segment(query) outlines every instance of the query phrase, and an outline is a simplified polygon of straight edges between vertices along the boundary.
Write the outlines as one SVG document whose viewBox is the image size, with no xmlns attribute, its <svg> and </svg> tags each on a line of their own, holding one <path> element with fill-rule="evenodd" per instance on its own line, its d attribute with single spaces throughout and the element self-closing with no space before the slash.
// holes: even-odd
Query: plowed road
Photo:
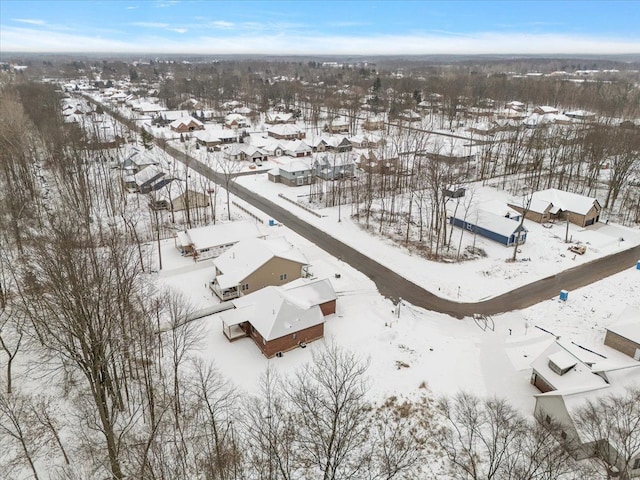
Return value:
<svg viewBox="0 0 640 480">
<path fill-rule="evenodd" d="M 232 183 L 230 191 L 247 202 L 334 256 L 339 258 L 370 278 L 376 285 L 381 294 L 395 301 L 400 298 L 414 305 L 460 318 L 477 314 L 485 314 L 490 315 L 525 308 L 558 295 L 561 289 L 572 290 L 584 286 L 633 266 L 640 260 L 640 246 L 604 257 L 534 282 L 490 299 L 472 303 L 462 303 L 442 298 L 408 280 L 355 249 L 297 217 L 284 208 L 239 185 Z M 224 185 L 224 177 L 190 156 L 188 166 L 216 183 Z M 168 146 L 166 151 L 180 161 L 185 161 L 185 154 Z"/>
<path fill-rule="evenodd" d="M 232 183 L 230 188 L 231 192 L 334 256 L 339 258 L 367 276 L 374 282 L 382 295 L 395 301 L 400 298 L 414 305 L 460 318 L 477 314 L 490 315 L 525 308 L 558 295 L 561 289 L 574 290 L 634 266 L 640 258 L 640 246 L 604 257 L 534 282 L 490 299 L 472 303 L 462 303 L 442 298 L 406 279 L 388 268 L 297 217 L 282 207 L 241 186 Z M 163 148 L 178 161 L 187 162 L 191 168 L 219 185 L 225 186 L 224 176 L 184 153 L 170 146 Z M 138 130 L 137 126 L 131 121 L 112 111 L 113 116 L 134 130 Z"/>
</svg>

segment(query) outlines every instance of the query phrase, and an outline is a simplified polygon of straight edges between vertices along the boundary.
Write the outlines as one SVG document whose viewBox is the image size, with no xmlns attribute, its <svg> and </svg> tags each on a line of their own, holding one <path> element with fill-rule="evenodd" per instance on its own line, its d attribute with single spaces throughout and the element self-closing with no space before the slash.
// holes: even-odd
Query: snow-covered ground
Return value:
<svg viewBox="0 0 640 480">
<path fill-rule="evenodd" d="M 337 314 L 326 318 L 325 337 L 370 359 L 371 393 L 374 398 L 383 398 L 389 395 L 419 396 L 425 386 L 435 395 L 452 394 L 462 389 L 481 395 L 503 395 L 525 413 L 532 414 L 536 390 L 529 382 L 531 373 L 530 364 L 555 338 L 537 326 L 623 362 L 628 362 L 629 358 L 603 345 L 605 327 L 614 322 L 627 305 L 640 306 L 640 270 L 630 269 L 589 286 L 569 293 L 569 301 L 549 300 L 524 310 L 511 312 L 493 317 L 486 327 L 470 318 L 460 320 L 420 309 L 403 302 L 399 308 L 380 295 L 370 279 L 284 227 L 266 227 L 272 236 L 284 235 L 307 256 L 312 265 L 312 273 L 319 278 L 330 278 L 338 295 Z M 223 373 L 246 391 L 255 392 L 259 376 L 269 364 L 284 374 L 292 372 L 310 359 L 310 350 L 318 348 L 319 342 L 311 343 L 307 349 L 298 349 L 288 352 L 281 358 L 265 359 L 249 337 L 230 343 L 222 333 L 220 319 L 214 315 L 201 319 L 205 331 L 198 353 L 216 362 Z M 208 290 L 207 283 L 214 275 L 209 261 L 196 263 L 179 255 L 170 239 L 163 243 L 163 270 L 158 274 L 160 283 L 180 290 L 199 308 L 218 303 L 217 298 Z M 401 258 L 395 247 L 386 246 L 387 256 Z M 384 252 L 383 241 L 374 252 Z M 405 262 L 416 262 L 415 258 L 407 256 Z"/>
<path fill-rule="evenodd" d="M 351 218 L 351 206 L 336 207 L 319 209 L 320 218 L 278 196 L 282 194 L 291 200 L 297 201 L 309 193 L 309 187 L 290 187 L 270 182 L 264 173 L 252 176 L 238 177 L 237 182 L 287 209 L 292 213 L 354 248 L 358 249 L 413 282 L 442 297 L 464 301 L 476 301 L 499 295 L 510 290 L 575 266 L 640 244 L 640 228 L 630 228 L 618 225 L 601 223 L 593 227 L 583 228 L 569 224 L 569 238 L 573 243 L 580 242 L 586 244 L 588 248 L 584 255 L 576 255 L 569 252 L 565 242 L 566 224 L 560 223 L 548 228 L 526 219 L 525 226 L 529 231 L 526 243 L 519 248 L 517 263 L 508 262 L 514 251 L 490 240 L 477 236 L 474 244 L 487 252 L 487 258 L 453 264 L 429 261 L 385 238 L 370 234 L 362 228 L 362 224 Z M 473 186 L 474 203 L 492 202 L 505 204 L 512 198 L 507 192 L 488 187 Z M 457 249 L 462 230 L 454 227 L 451 245 Z M 463 246 L 474 242 L 473 236 L 467 232 L 463 237 Z"/>
<path fill-rule="evenodd" d="M 568 301 L 550 300 L 521 311 L 510 312 L 493 317 L 486 326 L 469 318 L 459 320 L 402 303 L 397 307 L 378 293 L 372 281 L 343 262 L 282 226 L 267 227 L 269 217 L 250 206 L 245 206 L 265 221 L 265 227 L 273 237 L 283 235 L 304 253 L 312 265 L 312 273 L 319 278 L 330 278 L 339 296 L 336 315 L 326 318 L 325 337 L 368 358 L 371 364 L 372 394 L 379 399 L 391 394 L 417 395 L 425 386 L 435 394 L 451 394 L 463 389 L 476 393 L 505 396 L 525 413 L 531 413 L 537 390 L 529 383 L 531 362 L 556 338 L 537 326 L 623 362 L 629 359 L 602 345 L 606 326 L 614 322 L 627 305 L 640 306 L 640 271 L 631 269 L 570 293 Z M 589 246 L 584 256 L 570 254 L 565 243 L 565 224 L 558 224 L 548 228 L 527 220 L 528 238 L 518 255 L 520 261 L 510 264 L 511 249 L 479 237 L 474 240 L 487 254 L 486 258 L 454 264 L 428 261 L 385 238 L 370 234 L 351 218 L 351 206 L 318 209 L 318 217 L 282 198 L 280 194 L 295 202 L 309 194 L 309 186 L 294 188 L 268 182 L 266 171 L 277 166 L 277 160 L 263 163 L 257 174 L 238 178 L 237 182 L 287 209 L 299 217 L 363 252 L 414 282 L 441 296 L 462 301 L 473 301 L 490 297 L 591 260 L 640 244 L 640 230 L 603 223 L 587 229 L 569 225 L 569 238 Z M 214 315 L 200 320 L 206 330 L 198 354 L 214 360 L 224 374 L 246 391 L 255 391 L 259 376 L 269 363 L 283 373 L 290 373 L 310 359 L 310 351 L 318 346 L 319 342 L 286 353 L 283 357 L 267 360 L 249 338 L 230 343 L 222 333 L 220 319 Z M 191 259 L 181 257 L 170 239 L 163 242 L 163 268 L 157 275 L 160 284 L 183 292 L 196 309 L 219 303 L 207 285 L 214 275 L 209 261 L 194 263 Z M 476 185 L 472 190 L 476 202 L 511 200 L 508 192 Z M 216 155 L 194 147 L 189 143 L 172 142 L 215 168 Z M 461 230 L 454 228 L 451 245 L 458 246 Z M 462 246 L 473 242 L 473 236 L 466 232 Z M 233 218 L 244 215 L 237 208 L 232 207 Z M 153 244 L 148 250 L 152 256 L 155 248 Z"/>
</svg>

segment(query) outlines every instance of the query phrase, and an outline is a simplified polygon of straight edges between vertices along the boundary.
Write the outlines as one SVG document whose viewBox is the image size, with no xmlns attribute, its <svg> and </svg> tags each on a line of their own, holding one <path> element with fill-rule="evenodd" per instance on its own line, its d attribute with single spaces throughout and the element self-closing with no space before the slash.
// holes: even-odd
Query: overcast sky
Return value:
<svg viewBox="0 0 640 480">
<path fill-rule="evenodd" d="M 247 1 L 163 0 L 131 1 L 116 0 L 94 1 L 88 0 L 58 1 L 0 0 L 0 50 L 38 52 L 123 52 L 233 54 L 245 53 L 266 54 L 471 54 L 613 54 L 640 53 L 640 0 L 614 1 L 377 1 Z"/>
</svg>

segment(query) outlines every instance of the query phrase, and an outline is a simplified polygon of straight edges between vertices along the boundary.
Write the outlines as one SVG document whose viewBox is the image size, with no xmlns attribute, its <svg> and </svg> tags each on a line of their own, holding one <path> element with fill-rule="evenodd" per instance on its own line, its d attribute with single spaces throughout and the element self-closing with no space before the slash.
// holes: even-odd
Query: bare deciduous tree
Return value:
<svg viewBox="0 0 640 480">
<path fill-rule="evenodd" d="M 364 462 L 360 451 L 366 438 L 368 425 L 366 409 L 367 405 L 365 398 L 367 387 L 365 375 L 368 366 L 353 353 L 340 349 L 336 344 L 327 344 L 324 348 L 313 352 L 313 362 L 307 367 L 297 373 L 287 389 L 287 395 L 295 411 L 295 421 L 298 427 L 297 444 L 303 465 L 309 465 L 308 473 L 324 480 L 335 480 L 353 478 L 364 469 Z"/>
</svg>

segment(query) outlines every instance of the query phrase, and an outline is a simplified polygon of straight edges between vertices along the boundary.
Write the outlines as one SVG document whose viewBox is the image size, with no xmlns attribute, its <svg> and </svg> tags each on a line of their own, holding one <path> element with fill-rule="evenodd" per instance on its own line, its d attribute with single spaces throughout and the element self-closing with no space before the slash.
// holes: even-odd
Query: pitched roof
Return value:
<svg viewBox="0 0 640 480">
<path fill-rule="evenodd" d="M 533 194 L 532 199 L 550 202 L 553 204 L 554 209 L 572 212 L 583 215 L 588 213 L 596 202 L 599 204 L 597 198 L 595 198 L 551 188 L 546 190 L 538 191 Z"/>
<path fill-rule="evenodd" d="M 639 344 L 640 344 L 640 309 L 632 306 L 627 306 L 620 316 L 617 321 L 608 327 L 607 330 Z"/>
<path fill-rule="evenodd" d="M 304 265 L 309 264 L 304 255 L 283 237 L 278 237 L 271 239 L 263 239 L 253 238 L 240 241 L 213 261 L 217 269 L 223 273 L 216 277 L 217 283 L 223 289 L 238 285 L 242 281 L 273 258 L 280 258 Z"/>
<path fill-rule="evenodd" d="M 270 133 L 274 133 L 278 135 L 284 136 L 289 135 L 298 135 L 303 131 L 299 127 L 289 124 L 278 124 L 271 127 L 266 130 Z"/>
<path fill-rule="evenodd" d="M 267 342 L 272 340 L 324 323 L 324 317 L 318 305 L 307 305 L 298 301 L 295 296 L 278 287 L 266 287 L 248 295 L 233 300 L 235 309 L 221 313 L 220 317 L 226 325 L 237 325 L 243 322 L 249 322 Z"/>
<path fill-rule="evenodd" d="M 194 124 L 199 127 L 202 127 L 204 124 L 200 121 L 190 116 L 184 116 L 186 117 L 182 117 L 178 118 L 170 123 L 170 127 L 173 128 L 177 128 L 181 126 L 182 125 L 189 126 L 190 124 Z"/>
<path fill-rule="evenodd" d="M 531 365 L 533 369 L 547 381 L 551 386 L 557 390 L 565 390 L 589 388 L 590 389 L 597 388 L 606 385 L 606 381 L 601 377 L 593 373 L 591 366 L 601 358 L 582 350 L 568 342 L 556 340 L 539 356 L 533 361 Z M 569 371 L 561 375 L 555 372 L 549 365 L 550 361 L 554 363 L 561 369 L 570 368 Z"/>
<path fill-rule="evenodd" d="M 183 242 L 185 239 L 188 243 L 181 243 L 184 246 L 192 244 L 196 250 L 200 250 L 217 246 L 236 243 L 244 239 L 260 237 L 264 235 L 253 220 L 242 220 L 233 222 L 223 223 L 196 228 L 186 230 L 182 236 L 178 234 L 178 238 Z"/>
</svg>

